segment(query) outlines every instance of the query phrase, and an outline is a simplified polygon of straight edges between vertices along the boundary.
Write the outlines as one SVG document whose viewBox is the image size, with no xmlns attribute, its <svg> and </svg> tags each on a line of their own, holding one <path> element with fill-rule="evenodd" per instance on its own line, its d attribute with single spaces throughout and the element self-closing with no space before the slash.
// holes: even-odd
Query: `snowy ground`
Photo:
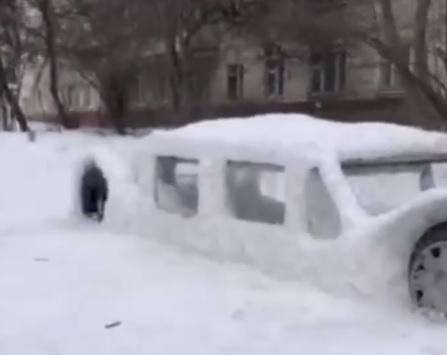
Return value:
<svg viewBox="0 0 447 355">
<path fill-rule="evenodd" d="M 447 344 L 445 340 L 446 324 L 430 322 L 406 309 L 369 303 L 365 300 L 341 298 L 313 289 L 307 285 L 272 280 L 242 266 L 218 263 L 162 246 L 136 236 L 115 234 L 98 226 L 68 219 L 74 164 L 85 149 L 93 144 L 123 144 L 111 138 L 94 138 L 90 136 L 49 134 L 40 138 L 36 144 L 26 143 L 24 136 L 0 134 L 0 333 L 0 354 L 11 355 L 119 355 L 224 354 L 372 354 L 420 354 L 439 355 L 447 353 Z"/>
</svg>

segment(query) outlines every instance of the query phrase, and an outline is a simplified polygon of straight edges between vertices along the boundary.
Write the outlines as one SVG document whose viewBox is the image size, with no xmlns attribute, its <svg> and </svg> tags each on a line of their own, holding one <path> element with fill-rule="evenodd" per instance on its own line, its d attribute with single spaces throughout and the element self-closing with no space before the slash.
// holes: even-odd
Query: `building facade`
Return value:
<svg viewBox="0 0 447 355">
<path fill-rule="evenodd" d="M 314 50 L 303 49 L 291 51 L 280 44 L 261 46 L 255 41 L 228 35 L 221 42 L 219 47 L 203 53 L 203 59 L 198 66 L 197 72 L 208 71 L 207 77 L 198 81 L 199 92 L 191 110 L 191 120 L 223 116 L 242 116 L 255 113 L 278 111 L 287 112 L 306 112 L 347 121 L 377 120 L 382 121 L 413 123 L 412 113 L 406 104 L 406 96 L 400 79 L 393 65 L 381 59 L 377 52 L 365 45 L 345 46 L 340 41 L 329 48 Z M 27 84 L 21 95 L 21 104 L 27 116 L 40 120 L 54 118 L 56 113 L 49 90 L 47 67 L 38 65 L 29 70 L 24 78 Z M 99 94 L 93 86 L 71 69 L 61 70 L 60 91 L 64 103 L 70 112 L 89 114 L 103 111 Z M 132 93 L 132 107 L 137 111 L 150 110 L 155 116 L 158 109 L 169 107 L 169 86 L 166 78 L 154 78 L 154 70 L 142 70 Z M 430 43 L 445 43 L 445 21 L 445 7 L 434 7 L 431 14 Z M 399 0 L 398 22 L 403 36 L 411 34 L 414 7 L 406 0 Z M 149 121 L 143 112 L 138 119 L 138 125 L 152 125 L 154 115 Z M 408 46 L 408 59 L 412 57 L 411 46 Z"/>
</svg>

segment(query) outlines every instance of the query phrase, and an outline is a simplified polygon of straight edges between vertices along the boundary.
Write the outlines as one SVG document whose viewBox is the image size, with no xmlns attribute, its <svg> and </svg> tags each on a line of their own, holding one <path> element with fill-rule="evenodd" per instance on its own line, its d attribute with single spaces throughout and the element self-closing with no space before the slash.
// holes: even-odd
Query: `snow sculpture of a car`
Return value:
<svg viewBox="0 0 447 355">
<path fill-rule="evenodd" d="M 79 181 L 82 191 L 85 172 L 94 164 L 105 177 L 95 188 L 108 190 L 108 194 L 96 191 L 93 196 L 107 196 L 98 202 L 96 211 L 103 223 L 135 232 L 222 260 L 254 265 L 261 271 L 287 279 L 306 281 L 337 293 L 354 294 L 365 297 L 397 300 L 401 303 L 411 299 L 417 307 L 447 313 L 447 188 L 447 135 L 394 125 L 377 123 L 339 124 L 302 115 L 268 115 L 244 119 L 231 119 L 201 122 L 174 130 L 157 132 L 137 141 L 131 154 L 120 160 L 109 152 L 90 154 L 88 164 L 82 165 Z M 86 203 L 77 202 L 79 213 Z"/>
</svg>

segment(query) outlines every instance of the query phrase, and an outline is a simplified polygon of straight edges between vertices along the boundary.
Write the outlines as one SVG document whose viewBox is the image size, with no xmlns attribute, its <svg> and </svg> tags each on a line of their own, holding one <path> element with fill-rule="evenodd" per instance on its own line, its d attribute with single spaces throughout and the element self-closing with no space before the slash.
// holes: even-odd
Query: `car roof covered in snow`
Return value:
<svg viewBox="0 0 447 355">
<path fill-rule="evenodd" d="M 158 140 L 167 140 L 171 146 L 175 142 L 206 146 L 210 149 L 226 146 L 240 146 L 263 150 L 267 147 L 275 147 L 280 151 L 295 150 L 302 147 L 308 150 L 313 147 L 315 151 L 328 151 L 335 152 L 342 161 L 395 160 L 438 159 L 447 159 L 447 134 L 427 131 L 421 129 L 388 123 L 345 123 L 335 122 L 301 114 L 270 114 L 244 118 L 235 118 L 204 121 L 187 125 L 183 127 L 167 131 L 159 131 L 150 136 Z M 300 148 L 300 153 L 307 153 Z"/>
</svg>

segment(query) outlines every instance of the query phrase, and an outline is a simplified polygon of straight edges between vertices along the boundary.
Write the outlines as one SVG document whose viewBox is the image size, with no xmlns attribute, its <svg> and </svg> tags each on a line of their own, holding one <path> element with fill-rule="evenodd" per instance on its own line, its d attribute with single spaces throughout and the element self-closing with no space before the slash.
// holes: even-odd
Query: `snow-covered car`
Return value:
<svg viewBox="0 0 447 355">
<path fill-rule="evenodd" d="M 76 207 L 78 212 L 91 216 L 115 228 L 128 230 L 221 260 L 249 264 L 267 273 L 284 279 L 306 281 L 333 292 L 385 300 L 395 299 L 401 304 L 410 299 L 416 307 L 447 313 L 447 188 L 447 134 L 382 123 L 366 123 L 346 124 L 331 122 L 303 115 L 267 115 L 244 119 L 231 119 L 199 122 L 178 129 L 156 132 L 139 140 L 132 149 L 125 152 L 93 151 L 80 166 Z M 89 187 L 85 184 L 92 169 L 96 169 L 97 182 Z"/>
</svg>

